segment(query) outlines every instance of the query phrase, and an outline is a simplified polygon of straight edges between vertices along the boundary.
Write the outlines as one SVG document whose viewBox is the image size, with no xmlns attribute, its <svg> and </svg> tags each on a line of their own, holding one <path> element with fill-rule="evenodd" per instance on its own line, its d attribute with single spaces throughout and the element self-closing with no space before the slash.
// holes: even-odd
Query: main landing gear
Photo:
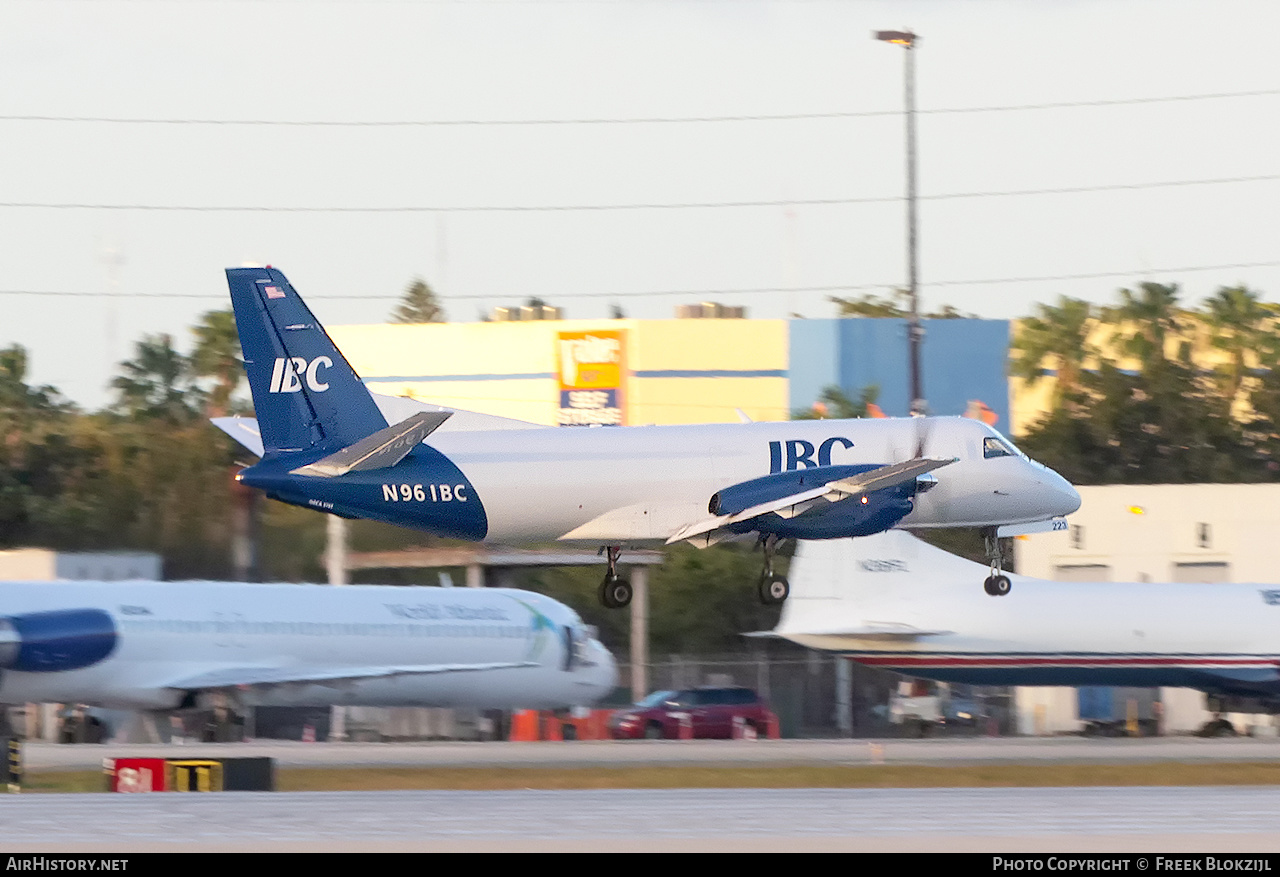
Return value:
<svg viewBox="0 0 1280 877">
<path fill-rule="evenodd" d="M 777 547 L 778 537 L 772 534 L 761 534 L 760 543 L 763 547 L 764 553 L 764 566 L 759 580 L 758 591 L 761 602 L 766 605 L 775 605 L 784 602 L 789 594 L 789 585 L 787 577 L 773 571 L 773 557 Z"/>
<path fill-rule="evenodd" d="M 627 580 L 620 578 L 617 571 L 617 563 L 622 548 L 609 546 L 604 549 L 607 554 L 608 570 L 599 588 L 599 600 L 607 608 L 614 609 L 626 607 L 631 602 L 633 595 L 633 588 Z"/>
<path fill-rule="evenodd" d="M 990 567 L 991 573 L 984 581 L 984 589 L 987 594 L 993 596 L 1005 596 L 1011 591 L 1011 581 L 1002 571 L 1003 555 L 996 529 L 992 527 L 983 529 L 984 548 Z"/>
</svg>

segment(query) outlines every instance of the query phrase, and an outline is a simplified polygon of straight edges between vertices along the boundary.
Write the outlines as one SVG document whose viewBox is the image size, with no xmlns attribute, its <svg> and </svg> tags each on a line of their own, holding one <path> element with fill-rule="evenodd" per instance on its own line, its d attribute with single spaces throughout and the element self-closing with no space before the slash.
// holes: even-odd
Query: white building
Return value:
<svg viewBox="0 0 1280 877">
<path fill-rule="evenodd" d="M 0 581 L 23 581 L 94 580 L 109 581 L 132 580 L 161 580 L 161 559 L 158 554 L 143 552 L 64 552 L 38 548 L 0 550 Z"/>
</svg>

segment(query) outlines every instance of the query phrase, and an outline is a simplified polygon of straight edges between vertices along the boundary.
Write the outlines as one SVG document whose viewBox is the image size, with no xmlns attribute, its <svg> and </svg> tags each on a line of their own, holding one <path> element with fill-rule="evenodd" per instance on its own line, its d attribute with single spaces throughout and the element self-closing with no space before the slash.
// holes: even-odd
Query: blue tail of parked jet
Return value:
<svg viewBox="0 0 1280 877">
<path fill-rule="evenodd" d="M 226 269 L 228 283 L 266 459 L 289 452 L 316 451 L 331 453 L 350 446 L 388 426 L 364 384 L 281 272 L 270 267 Z"/>
</svg>

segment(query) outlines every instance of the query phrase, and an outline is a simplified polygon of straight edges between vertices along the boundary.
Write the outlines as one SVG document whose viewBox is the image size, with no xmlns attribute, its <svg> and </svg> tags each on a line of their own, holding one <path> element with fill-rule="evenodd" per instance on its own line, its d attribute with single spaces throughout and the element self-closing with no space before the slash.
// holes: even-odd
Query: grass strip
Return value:
<svg viewBox="0 0 1280 877">
<path fill-rule="evenodd" d="M 277 788 L 282 791 L 475 790 L 545 789 L 794 788 L 1059 787 L 1124 786 L 1280 785 L 1280 762 L 1198 763 L 1163 762 L 1144 764 L 1009 764 L 941 766 L 925 765 L 776 765 L 765 766 L 677 765 L 566 768 L 528 767 L 291 767 L 277 769 Z M 105 780 L 101 771 L 29 772 L 22 791 L 40 793 L 105 791 Z"/>
</svg>

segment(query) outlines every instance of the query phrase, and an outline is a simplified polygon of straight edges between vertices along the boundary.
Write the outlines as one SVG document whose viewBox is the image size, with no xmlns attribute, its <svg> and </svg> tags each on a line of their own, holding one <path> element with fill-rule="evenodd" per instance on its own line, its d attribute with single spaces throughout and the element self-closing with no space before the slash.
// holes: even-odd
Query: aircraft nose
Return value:
<svg viewBox="0 0 1280 877">
<path fill-rule="evenodd" d="M 612 654 L 601 644 L 597 642 L 597 648 L 601 654 L 598 664 L 598 684 L 599 694 L 597 699 L 603 698 L 613 691 L 617 684 L 619 679 L 617 664 Z"/>
<path fill-rule="evenodd" d="M 1081 498 L 1075 487 L 1059 474 L 1050 470 L 1046 470 L 1042 482 L 1044 487 L 1051 498 L 1052 515 L 1056 517 L 1070 515 L 1081 507 Z"/>
</svg>

